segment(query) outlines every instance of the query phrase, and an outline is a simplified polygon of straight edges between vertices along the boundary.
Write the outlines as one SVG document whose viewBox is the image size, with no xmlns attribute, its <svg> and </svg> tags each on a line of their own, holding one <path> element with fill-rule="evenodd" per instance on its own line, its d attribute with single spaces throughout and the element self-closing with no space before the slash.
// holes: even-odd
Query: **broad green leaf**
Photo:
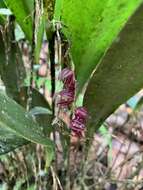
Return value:
<svg viewBox="0 0 143 190">
<path fill-rule="evenodd" d="M 31 43 L 32 40 L 32 25 L 33 9 L 33 2 L 35 1 L 31 0 L 18 0 L 20 1 L 14 0 L 4 0 L 4 1 L 9 9 L 12 11 L 15 16 L 17 21 L 26 35 L 26 36 Z"/>
<path fill-rule="evenodd" d="M 37 90 L 33 88 L 32 93 L 32 104 L 31 106 L 32 108 L 37 107 L 43 107 L 48 109 L 49 110 L 51 109 L 48 103 L 44 97 L 43 94 L 42 94 Z M 27 91 L 28 90 L 27 87 L 22 87 L 20 90 L 20 92 L 22 96 L 23 101 L 21 105 L 26 108 L 27 98 L 28 98 Z"/>
<path fill-rule="evenodd" d="M 41 107 L 38 106 L 33 108 L 28 112 L 32 115 L 35 116 L 35 115 L 39 115 L 44 114 L 45 115 L 46 114 L 50 114 L 51 116 L 52 113 L 53 112 L 48 109 L 43 107 Z"/>
<path fill-rule="evenodd" d="M 56 0 L 55 3 L 54 17 L 54 20 L 59 21 L 60 21 L 61 13 L 63 2 L 63 0 Z"/>
<path fill-rule="evenodd" d="M 80 91 L 87 80 L 88 80 L 91 74 L 109 47 L 129 18 L 136 9 L 142 2 L 142 0 L 81 0 L 73 0 L 71 1 L 67 0 L 63 0 L 62 19 L 63 24 L 64 22 L 65 28 L 63 25 L 63 30 L 66 35 L 71 42 L 71 49 L 73 60 L 75 64 L 76 74 L 77 74 L 78 86 Z"/>
<path fill-rule="evenodd" d="M 24 67 L 21 53 L 17 43 L 15 40 L 14 29 L 15 23 L 13 17 L 9 17 L 9 24 L 7 24 L 7 29 L 1 28 L 0 35 L 0 73 L 2 81 L 3 81 L 6 88 L 7 94 L 13 98 L 14 100 L 19 101 L 19 88 L 22 84 L 26 74 L 25 73 L 25 69 Z"/>
<path fill-rule="evenodd" d="M 33 89 L 32 94 L 32 104 L 31 108 L 40 107 L 41 107 L 44 109 L 42 110 L 44 113 L 45 109 L 47 113 L 49 110 L 49 114 L 51 109 L 48 103 L 45 99 L 42 93 L 41 95 L 40 92 L 35 89 Z M 52 130 L 51 124 L 52 120 L 52 115 L 48 114 L 38 114 L 40 115 L 35 115 L 36 120 L 39 125 L 43 127 L 43 130 L 45 134 L 50 134 L 50 133 Z M 28 98 L 27 93 L 27 89 L 28 88 L 24 87 L 20 89 L 20 94 L 22 95 L 20 103 L 22 106 L 26 108 L 27 98 Z"/>
<path fill-rule="evenodd" d="M 4 63 L 5 65 L 6 59 L 5 49 L 4 42 L 2 32 L 2 28 L 0 28 L 0 64 L 1 62 L 0 67 L 0 74 L 2 74 L 3 66 Z"/>
<path fill-rule="evenodd" d="M 88 127 L 87 131 L 91 137 L 94 131 L 98 129 L 106 118 L 114 111 L 118 108 L 118 106 L 126 101 L 138 91 L 143 87 L 143 55 L 142 51 L 143 47 L 143 21 L 142 23 L 143 4 L 132 17 L 128 22 L 126 26 L 121 33 L 117 41 L 110 48 L 91 79 L 87 88 L 85 95 L 84 102 L 84 106 L 88 109 L 89 115 L 88 123 Z"/>
<path fill-rule="evenodd" d="M 19 0 L 21 1 L 13 0 L 4 0 L 7 6 L 12 12 L 16 18 L 17 21 L 20 26 L 25 34 L 27 38 L 30 42 L 32 45 L 33 27 L 33 22 L 34 4 L 34 0 Z M 35 60 L 37 64 L 39 60 L 39 55 L 43 38 L 44 29 L 44 25 L 45 21 L 43 10 L 38 9 L 40 10 L 39 11 L 40 15 L 37 15 L 36 28 L 36 43 L 35 56 Z"/>
<path fill-rule="evenodd" d="M 54 147 L 52 141 L 45 136 L 42 128 L 33 120 L 31 115 L 25 112 L 24 108 L 23 108 L 14 101 L 4 94 L 0 93 L 0 142 L 0 146 L 1 146 L 0 150 L 0 154 L 2 154 L 11 150 L 19 146 L 27 143 L 30 141 L 36 143 L 42 144 L 42 145 L 46 146 L 48 151 L 51 151 L 51 154 L 53 154 Z"/>
<path fill-rule="evenodd" d="M 0 155 L 3 154 L 7 153 L 19 147 L 29 143 L 29 141 L 25 140 L 25 139 L 18 136 L 14 133 L 8 128 L 6 128 L 0 121 Z"/>
<path fill-rule="evenodd" d="M 6 8 L 4 1 L 5 0 L 0 0 L 0 8 Z"/>
</svg>

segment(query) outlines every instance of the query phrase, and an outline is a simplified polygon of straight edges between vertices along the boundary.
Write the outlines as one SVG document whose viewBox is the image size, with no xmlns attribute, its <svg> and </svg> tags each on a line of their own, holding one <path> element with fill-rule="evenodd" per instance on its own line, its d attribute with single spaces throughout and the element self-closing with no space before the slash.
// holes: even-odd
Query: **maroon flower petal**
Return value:
<svg viewBox="0 0 143 190">
<path fill-rule="evenodd" d="M 83 131 L 84 131 L 85 127 L 86 117 L 87 119 L 87 113 L 86 109 L 82 107 L 78 107 L 75 111 L 75 113 L 72 120 L 71 119 L 70 125 L 71 126 L 69 126 L 74 133 L 78 135 L 76 136 L 81 136 Z"/>
</svg>

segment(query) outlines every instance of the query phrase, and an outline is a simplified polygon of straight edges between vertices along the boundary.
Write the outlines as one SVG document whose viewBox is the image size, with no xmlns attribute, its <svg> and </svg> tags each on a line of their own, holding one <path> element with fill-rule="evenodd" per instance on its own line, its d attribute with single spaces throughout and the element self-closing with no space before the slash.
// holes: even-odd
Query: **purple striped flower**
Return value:
<svg viewBox="0 0 143 190">
<path fill-rule="evenodd" d="M 61 97 L 57 104 L 58 105 L 63 108 L 67 108 L 69 106 L 74 102 L 75 94 L 75 81 L 74 72 L 71 70 L 67 68 L 66 68 L 62 70 L 60 75 L 59 78 L 62 82 L 63 80 L 64 87 L 63 87 L 64 89 L 63 90 L 59 92 L 60 97 Z"/>
<path fill-rule="evenodd" d="M 85 124 L 87 117 L 87 113 L 86 109 L 82 107 L 78 107 L 75 111 L 74 115 L 70 123 L 70 127 L 73 132 L 78 136 L 80 137 L 82 136 L 82 132 L 83 132 L 85 128 Z"/>
<path fill-rule="evenodd" d="M 59 92 L 60 98 L 58 102 L 57 101 L 57 105 L 59 105 L 61 107 L 65 108 L 69 106 L 74 100 L 74 97 L 73 92 L 69 91 L 65 89 Z"/>
<path fill-rule="evenodd" d="M 70 105 L 74 102 L 75 98 L 75 90 L 76 82 L 75 78 L 74 73 L 73 71 L 67 68 L 66 68 L 62 70 L 60 75 L 59 78 L 63 83 L 63 85 L 64 83 L 63 90 L 58 93 L 60 95 L 60 99 L 58 100 L 57 105 L 62 108 L 69 108 Z M 77 107 L 75 111 L 73 117 L 70 122 L 70 124 L 69 126 L 72 132 L 78 137 L 82 137 L 83 136 L 84 128 L 85 130 L 85 125 L 87 117 L 87 112 L 85 108 L 83 107 Z"/>
<path fill-rule="evenodd" d="M 59 77 L 59 78 L 62 82 L 63 80 L 64 86 L 65 89 L 74 90 L 75 92 L 75 79 L 74 72 L 71 70 L 67 68 L 66 68 L 62 70 L 61 73 Z"/>
</svg>

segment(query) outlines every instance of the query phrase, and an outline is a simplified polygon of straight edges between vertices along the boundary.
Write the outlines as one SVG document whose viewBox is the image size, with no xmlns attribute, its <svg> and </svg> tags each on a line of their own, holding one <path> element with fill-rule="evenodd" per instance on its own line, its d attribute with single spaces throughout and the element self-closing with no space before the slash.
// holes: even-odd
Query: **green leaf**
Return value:
<svg viewBox="0 0 143 190">
<path fill-rule="evenodd" d="M 13 98 L 14 100 L 19 101 L 19 90 L 20 86 L 23 82 L 24 79 L 26 75 L 24 66 L 21 53 L 18 45 L 15 39 L 14 31 L 15 21 L 12 15 L 9 18 L 9 25 L 8 23 L 6 29 L 3 27 L 0 32 L 0 72 L 1 78 L 5 85 L 7 94 Z"/>
<path fill-rule="evenodd" d="M 120 31 L 127 21 L 130 16 L 142 2 L 142 0 L 100 0 L 73 0 L 71 1 L 67 0 L 63 0 L 62 18 L 62 22 L 67 26 L 63 27 L 63 31 L 71 42 L 72 47 L 71 48 L 72 55 L 76 68 L 75 66 L 78 82 L 79 92 L 85 83 L 89 78 L 91 74 L 109 47 Z"/>
<path fill-rule="evenodd" d="M 6 18 L 4 15 L 0 14 L 0 25 L 4 25 Z M 5 9 L 6 7 L 3 0 L 1 0 L 0 3 L 0 9 Z"/>
<path fill-rule="evenodd" d="M 87 88 L 85 95 L 84 101 L 84 105 L 88 110 L 89 114 L 88 125 L 88 135 L 92 136 L 95 130 L 97 130 L 108 116 L 114 111 L 118 108 L 118 106 L 125 102 L 138 91 L 143 87 L 143 55 L 142 51 L 143 47 L 143 24 L 142 20 L 143 4 L 128 22 L 126 26 L 121 33 L 117 41 L 110 48 L 91 79 Z"/>
<path fill-rule="evenodd" d="M 56 0 L 55 5 L 54 16 L 54 20 L 59 21 L 60 21 L 61 13 L 63 2 L 63 0 Z"/>
<path fill-rule="evenodd" d="M 41 94 L 38 90 L 34 89 L 32 91 L 32 103 L 31 108 L 38 107 L 42 107 L 44 109 L 49 110 L 50 113 L 51 108 L 46 100 L 43 95 L 44 94 Z M 52 115 L 48 114 L 41 114 L 39 115 L 35 115 L 36 120 L 39 125 L 43 127 L 43 129 L 44 133 L 48 135 L 52 130 L 51 124 L 52 120 Z M 26 108 L 28 95 L 27 94 L 27 87 L 24 87 L 20 89 L 21 98 L 20 103 L 24 108 Z"/>
<path fill-rule="evenodd" d="M 16 18 L 17 21 L 20 26 L 25 34 L 27 38 L 30 42 L 32 45 L 33 27 L 33 22 L 34 4 L 34 0 L 19 0 L 21 1 L 13 0 L 4 0 L 7 6 L 12 12 Z M 38 21 L 37 19 L 36 26 L 36 43 L 35 56 L 35 60 L 37 64 L 39 60 L 39 55 L 43 38 L 44 30 L 45 20 L 43 10 L 40 10 L 39 8 L 40 15 L 37 15 Z"/>
<path fill-rule="evenodd" d="M 37 115 L 46 114 L 50 114 L 51 116 L 52 113 L 53 112 L 48 109 L 43 107 L 41 107 L 38 106 L 33 108 L 28 112 L 32 115 Z"/>
<path fill-rule="evenodd" d="M 0 8 L 6 8 L 4 1 L 5 0 L 0 0 Z"/>
<path fill-rule="evenodd" d="M 25 140 L 26 139 L 20 137 L 15 134 L 8 128 L 6 128 L 0 121 L 0 155 L 7 153 L 19 147 L 29 143 L 29 141 Z"/>
<path fill-rule="evenodd" d="M 21 1 L 13 0 L 4 0 L 4 1 L 9 9 L 12 11 L 15 16 L 17 21 L 26 35 L 27 38 L 31 43 L 32 39 L 32 25 L 33 9 L 33 2 L 35 1 L 31 0 L 19 0 Z"/>
<path fill-rule="evenodd" d="M 37 25 L 37 39 L 35 51 L 35 60 L 38 65 L 39 63 L 39 55 L 41 50 L 41 46 L 43 41 L 44 34 L 45 24 L 45 19 L 44 14 L 45 13 L 41 12 L 41 15 L 36 16 L 39 18 L 39 21 Z"/>
<path fill-rule="evenodd" d="M 26 112 L 25 112 L 24 108 L 23 108 L 14 101 L 4 94 L 0 93 L 0 143 L 0 154 L 3 154 L 15 148 L 24 144 L 29 143 L 29 141 L 41 144 L 47 147 L 48 151 L 50 151 L 52 155 L 53 154 L 54 148 L 52 141 L 45 136 L 42 128 L 33 120 L 31 115 Z"/>
</svg>

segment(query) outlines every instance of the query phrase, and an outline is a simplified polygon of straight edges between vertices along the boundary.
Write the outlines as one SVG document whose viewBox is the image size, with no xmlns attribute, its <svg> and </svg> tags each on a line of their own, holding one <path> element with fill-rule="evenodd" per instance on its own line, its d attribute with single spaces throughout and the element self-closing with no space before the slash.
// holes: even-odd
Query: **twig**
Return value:
<svg viewBox="0 0 143 190">
<path fill-rule="evenodd" d="M 50 168 L 52 173 L 53 179 L 53 190 L 58 190 L 58 185 L 60 189 L 61 190 L 63 190 L 61 183 L 53 168 L 52 165 Z"/>
</svg>

